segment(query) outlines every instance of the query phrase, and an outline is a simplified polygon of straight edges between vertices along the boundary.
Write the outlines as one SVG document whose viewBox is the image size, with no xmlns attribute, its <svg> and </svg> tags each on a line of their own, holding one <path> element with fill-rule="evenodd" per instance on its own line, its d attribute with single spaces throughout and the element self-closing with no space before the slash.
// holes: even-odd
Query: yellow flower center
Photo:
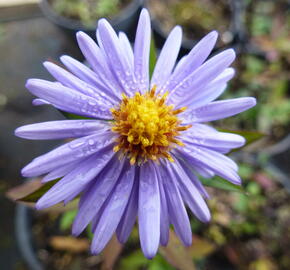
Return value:
<svg viewBox="0 0 290 270">
<path fill-rule="evenodd" d="M 186 110 L 186 106 L 175 110 L 173 105 L 168 106 L 165 103 L 168 92 L 161 96 L 162 95 L 155 95 L 156 87 L 152 87 L 154 88 L 142 95 L 138 91 L 134 96 L 130 98 L 123 94 L 123 98 L 118 108 L 112 108 L 111 111 L 114 119 L 112 131 L 118 133 L 117 145 L 113 148 L 115 152 L 122 150 L 123 155 L 126 155 L 130 160 L 131 166 L 137 162 L 140 164 L 150 159 L 154 161 L 161 157 L 166 158 L 171 161 L 174 161 L 172 157 L 169 153 L 172 148 L 176 147 L 176 145 L 183 146 L 183 143 L 176 138 L 181 132 L 191 127 L 190 125 L 184 126 L 180 126 L 181 122 L 176 115 Z"/>
</svg>

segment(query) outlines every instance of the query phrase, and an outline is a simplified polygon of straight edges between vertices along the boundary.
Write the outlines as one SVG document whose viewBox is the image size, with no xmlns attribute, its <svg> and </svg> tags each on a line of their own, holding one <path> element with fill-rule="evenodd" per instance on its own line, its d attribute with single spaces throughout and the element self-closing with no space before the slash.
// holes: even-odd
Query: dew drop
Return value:
<svg viewBox="0 0 290 270">
<path fill-rule="evenodd" d="M 88 144 L 90 145 L 94 145 L 95 143 L 96 142 L 92 139 L 89 139 Z"/>
<path fill-rule="evenodd" d="M 84 143 L 83 141 L 79 141 L 75 140 L 76 141 L 73 141 L 69 143 L 69 147 L 73 149 L 77 148 L 85 144 Z"/>
<path fill-rule="evenodd" d="M 88 105 L 95 106 L 97 103 L 94 99 L 90 99 L 88 103 L 90 104 Z"/>
</svg>

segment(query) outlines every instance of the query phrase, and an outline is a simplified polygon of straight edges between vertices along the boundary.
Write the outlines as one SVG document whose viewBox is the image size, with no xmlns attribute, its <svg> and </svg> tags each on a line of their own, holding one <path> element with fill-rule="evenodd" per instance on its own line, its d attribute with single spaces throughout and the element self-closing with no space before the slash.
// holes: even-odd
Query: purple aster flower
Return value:
<svg viewBox="0 0 290 270">
<path fill-rule="evenodd" d="M 217 40 L 217 32 L 213 31 L 207 35 L 184 57 L 176 64 L 182 37 L 181 27 L 177 26 L 170 33 L 159 55 L 151 80 L 149 79 L 150 22 L 149 13 L 145 9 L 141 12 L 133 50 L 124 32 L 117 35 L 105 18 L 98 22 L 97 37 L 98 45 L 84 32 L 77 32 L 77 40 L 80 48 L 91 68 L 68 56 L 62 56 L 61 60 L 67 70 L 49 62 L 43 64 L 56 80 L 56 82 L 37 79 L 28 79 L 26 86 L 38 99 L 33 100 L 35 105 L 49 104 L 63 111 L 80 115 L 91 119 L 54 121 L 23 126 L 16 130 L 16 135 L 23 138 L 37 140 L 75 138 L 75 139 L 35 159 L 22 170 L 23 177 L 32 177 L 44 175 L 43 182 L 61 178 L 50 190 L 39 199 L 36 205 L 37 209 L 45 208 L 61 202 L 67 203 L 80 194 L 79 210 L 73 224 L 72 233 L 78 236 L 91 222 L 94 235 L 90 251 L 95 254 L 100 253 L 115 232 L 120 242 L 124 243 L 128 238 L 138 215 L 140 239 L 142 250 L 147 258 L 151 258 L 156 254 L 159 244 L 166 245 L 169 237 L 169 224 L 173 225 L 176 233 L 184 245 L 191 245 L 192 234 L 186 206 L 201 222 L 209 222 L 210 212 L 204 200 L 208 195 L 197 176 L 210 177 L 217 175 L 237 185 L 241 183 L 236 163 L 224 155 L 234 148 L 241 147 L 245 142 L 244 138 L 238 135 L 220 132 L 204 123 L 235 115 L 252 107 L 256 104 L 255 98 L 247 97 L 214 102 L 224 91 L 228 82 L 234 75 L 234 70 L 229 67 L 236 57 L 232 49 L 226 50 L 206 60 L 211 52 Z"/>
</svg>

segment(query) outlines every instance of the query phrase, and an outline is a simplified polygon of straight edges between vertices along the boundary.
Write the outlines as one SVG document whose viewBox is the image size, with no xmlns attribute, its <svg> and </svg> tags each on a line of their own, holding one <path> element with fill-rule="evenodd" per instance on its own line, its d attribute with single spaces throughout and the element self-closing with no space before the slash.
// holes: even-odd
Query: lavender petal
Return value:
<svg viewBox="0 0 290 270">
<path fill-rule="evenodd" d="M 138 86 L 135 81 L 134 75 L 129 63 L 124 55 L 122 55 L 122 51 L 119 39 L 115 32 L 109 23 L 104 19 L 100 19 L 98 25 L 98 29 L 101 42 L 104 47 L 104 52 L 107 58 L 106 58 L 113 73 L 118 82 L 122 87 L 121 93 L 123 91 L 128 95 L 129 95 L 138 90 Z"/>
<path fill-rule="evenodd" d="M 168 209 L 171 223 L 173 224 L 175 231 L 177 235 L 183 243 L 183 244 L 187 246 L 191 245 L 192 241 L 192 235 L 191 228 L 189 220 L 182 198 L 177 185 L 177 180 L 170 166 L 169 162 L 166 161 L 165 166 L 163 163 L 160 169 L 162 179 L 166 179 L 166 181 L 163 181 L 165 193 L 167 200 Z"/>
<path fill-rule="evenodd" d="M 119 223 L 129 199 L 133 184 L 134 180 L 135 172 L 135 168 L 128 163 L 126 170 L 122 174 L 110 198 L 106 203 L 106 206 L 99 220 L 94 232 L 94 235 L 91 247 L 92 254 L 99 254 L 111 238 L 117 227 Z"/>
<path fill-rule="evenodd" d="M 173 28 L 173 29 L 169 35 L 161 51 L 155 66 L 151 82 L 151 89 L 155 84 L 157 87 L 157 89 L 162 89 L 164 90 L 161 92 L 164 92 L 171 89 L 163 89 L 164 84 L 168 79 L 171 74 L 172 71 L 176 61 L 179 51 L 181 43 L 182 36 L 182 32 L 181 27 L 177 26 Z"/>
<path fill-rule="evenodd" d="M 235 134 L 228 133 L 222 132 L 210 132 L 212 133 L 199 132 L 194 129 L 191 129 L 187 131 L 189 132 L 184 133 L 182 137 L 184 141 L 190 144 L 200 145 L 201 146 L 206 147 L 233 148 L 237 148 L 242 146 L 245 144 L 245 140 L 242 136 Z"/>
<path fill-rule="evenodd" d="M 138 209 L 138 198 L 139 184 L 139 180 L 135 179 L 130 198 L 127 205 L 123 215 L 119 224 L 116 231 L 118 240 L 122 243 L 124 243 L 127 241 L 132 230 L 136 220 Z M 139 179 L 139 169 L 137 166 L 136 171 L 136 178 L 138 177 Z"/>
<path fill-rule="evenodd" d="M 76 195 L 81 192 L 82 192 L 85 186 L 96 177 L 105 166 L 115 153 L 107 149 L 105 150 L 107 151 L 99 152 L 86 159 L 82 162 L 73 170 L 64 177 L 59 181 L 47 192 L 37 201 L 36 206 L 37 209 L 41 209 L 49 207 L 60 202 L 64 200 L 72 194 Z"/>
<path fill-rule="evenodd" d="M 199 191 L 193 183 L 192 181 L 196 181 L 195 180 L 191 175 L 190 179 L 188 176 L 180 165 L 176 162 L 175 164 L 170 164 L 172 169 L 172 171 L 176 179 L 178 179 L 179 185 L 179 189 L 181 192 L 183 198 L 191 210 L 194 215 L 200 220 L 203 222 L 207 222 L 209 221 L 211 216 L 208 208 Z"/>
<path fill-rule="evenodd" d="M 161 209 L 160 224 L 160 244 L 164 246 L 165 246 L 168 244 L 169 238 L 169 225 L 170 225 L 168 209 L 167 201 L 163 185 L 163 181 L 166 181 L 166 179 L 162 178 L 159 172 L 159 170 L 158 166 L 156 166 L 156 170 L 158 175 L 159 186 L 160 196 Z"/>
<path fill-rule="evenodd" d="M 200 107 L 190 113 L 192 114 L 187 116 L 188 121 L 195 122 L 205 122 L 217 120 L 232 116 L 236 114 L 240 113 L 251 108 L 256 105 L 256 99 L 251 97 L 245 97 L 241 98 L 231 99 L 220 101 L 218 101 L 212 102 L 207 105 Z"/>
<path fill-rule="evenodd" d="M 116 98 L 119 102 L 120 100 L 120 93 L 110 91 L 110 86 L 107 86 L 107 84 L 102 82 L 102 81 L 96 73 L 95 73 L 89 68 L 83 64 L 69 56 L 63 55 L 60 59 L 67 69 L 83 81 L 88 83 L 103 91 L 105 93 L 112 98 Z"/>
<path fill-rule="evenodd" d="M 100 209 L 104 203 L 115 186 L 121 174 L 121 172 L 124 166 L 124 162 L 121 161 L 115 156 L 97 177 L 93 186 L 86 192 L 82 196 L 79 206 L 79 211 L 74 221 L 72 229 L 73 235 L 79 235 L 91 221 Z"/>
<path fill-rule="evenodd" d="M 110 128 L 109 124 L 103 121 L 89 120 L 62 120 L 58 121 L 53 121 L 38 123 L 27 125 L 20 127 L 15 130 L 15 135 L 22 138 L 36 140 L 62 139 L 67 138 L 74 138 L 86 136 L 91 135 L 97 132 L 109 130 Z"/>
<path fill-rule="evenodd" d="M 166 83 L 164 87 L 165 91 L 167 88 L 169 91 L 174 90 L 178 83 L 182 81 L 191 74 L 204 62 L 211 52 L 216 42 L 217 38 L 218 35 L 216 31 L 212 31 L 196 44 L 195 46 L 186 57 L 179 65 L 178 69 L 176 69 L 172 75 Z"/>
<path fill-rule="evenodd" d="M 190 114 L 190 112 L 197 108 L 205 105 L 211 102 L 217 98 L 223 93 L 227 86 L 227 82 L 234 77 L 234 69 L 230 68 L 227 68 L 215 79 L 211 82 L 201 91 L 195 94 L 194 98 L 190 104 L 188 104 L 189 108 L 190 109 L 185 112 L 185 114 Z"/>
<path fill-rule="evenodd" d="M 150 162 L 146 162 L 140 169 L 140 175 L 139 198 L 138 206 L 139 226 L 139 230 L 141 246 L 143 252 L 146 258 L 150 259 L 154 257 L 158 249 L 160 238 L 160 196 L 158 184 L 158 180 L 156 172 L 154 167 Z"/>
<path fill-rule="evenodd" d="M 196 166 L 191 164 L 189 165 L 186 161 L 181 159 L 177 156 L 178 162 L 179 163 L 178 166 L 182 168 L 186 174 L 189 179 L 190 179 L 192 183 L 201 195 L 205 198 L 210 198 L 209 194 L 208 193 L 202 184 L 197 177 L 194 172 L 202 171 L 203 173 L 206 172 L 207 174 L 208 175 L 203 177 L 211 178 L 213 175 L 209 173 L 213 173 L 212 172 L 201 167 Z"/>
<path fill-rule="evenodd" d="M 78 161 L 73 162 L 59 167 L 55 169 L 50 172 L 44 177 L 41 180 L 43 184 L 44 183 L 54 180 L 58 178 L 60 178 L 64 176 L 68 173 L 72 171 L 82 160 L 78 160 Z"/>
<path fill-rule="evenodd" d="M 220 153 L 216 152 L 212 150 L 195 146 L 190 148 L 186 147 L 179 151 L 179 155 L 189 162 L 193 164 L 197 164 L 206 168 L 212 171 L 216 174 L 225 179 L 237 185 L 241 185 L 241 180 L 233 166 L 233 161 L 228 158 Z"/>
<path fill-rule="evenodd" d="M 179 106 L 188 106 L 186 105 L 194 100 L 194 96 L 219 75 L 234 61 L 235 57 L 235 53 L 232 49 L 228 49 L 213 57 L 206 62 L 178 84 L 169 94 L 168 102 L 174 104 L 178 107 Z"/>
<path fill-rule="evenodd" d="M 106 147 L 113 149 L 113 145 L 112 143 L 114 138 L 110 132 L 105 132 L 101 134 L 99 133 L 84 137 L 76 139 L 57 148 L 47 153 L 36 158 L 22 169 L 22 175 L 26 177 L 32 177 L 41 175 L 49 172 L 61 166 L 80 160 L 93 154 L 101 150 Z"/>
<path fill-rule="evenodd" d="M 108 106 L 112 107 L 114 103 L 118 102 L 118 99 L 112 93 L 112 91 L 108 91 L 106 87 L 105 89 L 104 87 L 100 89 L 82 80 L 55 64 L 51 62 L 44 62 L 43 64 L 53 77 L 60 82 L 65 86 L 78 91 L 88 96 L 95 98 Z"/>
<path fill-rule="evenodd" d="M 128 63 L 130 64 L 132 69 L 133 69 L 134 63 L 134 54 L 129 40 L 126 34 L 122 32 L 119 32 L 119 38 L 122 49 L 123 54 L 125 54 L 127 58 Z"/>
<path fill-rule="evenodd" d="M 29 79 L 26 84 L 26 86 L 30 91 L 32 93 L 40 98 L 44 99 L 53 104 L 57 108 L 67 112 L 73 113 L 84 116 L 103 119 L 112 119 L 112 117 L 109 106 L 105 106 L 101 101 L 78 92 L 70 88 L 63 86 L 58 83 L 56 83 L 38 79 Z"/>
<path fill-rule="evenodd" d="M 147 91 L 149 87 L 149 55 L 150 51 L 151 31 L 151 27 L 149 14 L 146 9 L 142 9 L 139 20 L 137 28 L 135 41 L 134 48 L 134 72 L 135 78 L 138 84 L 139 88 L 138 90 L 142 92 Z"/>
<path fill-rule="evenodd" d="M 77 38 L 78 44 L 83 54 L 90 65 L 94 71 L 96 76 L 102 83 L 102 84 L 106 86 L 109 91 L 117 96 L 121 93 L 116 89 L 119 89 L 119 85 L 109 68 L 108 64 L 105 57 L 103 53 L 93 39 L 83 32 L 79 31 L 76 36 Z"/>
<path fill-rule="evenodd" d="M 51 105 L 51 103 L 46 101 L 47 100 L 41 99 L 36 98 L 36 100 L 35 98 L 32 102 L 32 105 L 37 106 L 47 105 Z"/>
</svg>

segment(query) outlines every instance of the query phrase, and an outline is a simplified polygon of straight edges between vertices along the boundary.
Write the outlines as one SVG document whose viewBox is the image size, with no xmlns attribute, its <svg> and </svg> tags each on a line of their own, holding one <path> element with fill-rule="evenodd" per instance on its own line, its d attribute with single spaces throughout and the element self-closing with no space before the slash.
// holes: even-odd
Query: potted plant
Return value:
<svg viewBox="0 0 290 270">
<path fill-rule="evenodd" d="M 40 4 L 41 9 L 47 18 L 61 28 L 74 37 L 76 32 L 82 30 L 94 38 L 98 19 L 105 17 L 109 19 L 111 24 L 115 29 L 117 31 L 125 31 L 130 37 L 130 34 L 136 25 L 140 10 L 142 6 L 143 0 L 70 0 L 42 0 Z"/>
<path fill-rule="evenodd" d="M 198 40 L 213 29 L 215 29 L 220 33 L 221 37 L 218 42 L 217 46 L 218 48 L 232 46 L 244 39 L 243 20 L 243 5 L 241 1 L 231 1 L 223 0 L 218 2 L 211 0 L 163 0 L 157 1 L 151 0 L 147 0 L 146 5 L 152 16 L 152 23 L 156 39 L 157 46 L 161 46 L 164 42 L 165 38 L 173 27 L 176 24 L 181 25 L 183 29 L 183 39 L 181 51 L 181 55 L 187 53 L 194 45 L 196 40 Z"/>
</svg>

